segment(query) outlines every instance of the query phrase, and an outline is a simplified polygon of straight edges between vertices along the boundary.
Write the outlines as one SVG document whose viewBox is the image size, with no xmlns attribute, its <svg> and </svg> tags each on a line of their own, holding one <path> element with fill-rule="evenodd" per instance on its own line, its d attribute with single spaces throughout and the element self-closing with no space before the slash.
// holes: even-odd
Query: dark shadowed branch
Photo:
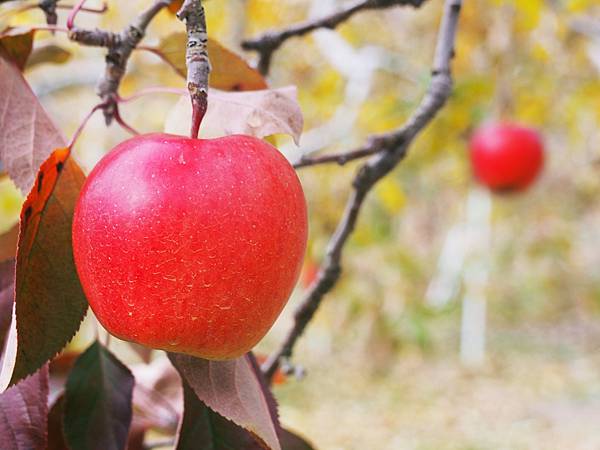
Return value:
<svg viewBox="0 0 600 450">
<path fill-rule="evenodd" d="M 246 50 L 252 50 L 259 53 L 258 70 L 265 76 L 269 71 L 273 53 L 289 38 L 302 36 L 320 28 L 334 29 L 358 12 L 366 10 L 382 9 L 397 6 L 408 6 L 419 7 L 427 0 L 361 0 L 349 6 L 328 16 L 318 19 L 305 22 L 277 31 L 270 31 L 256 38 L 247 40 L 242 43 L 242 47 Z"/>
<path fill-rule="evenodd" d="M 343 250 L 348 239 L 355 228 L 360 211 L 366 197 L 375 184 L 389 173 L 404 159 L 411 144 L 421 131 L 428 125 L 450 96 L 452 89 L 451 63 L 454 53 L 457 25 L 462 4 L 461 0 L 446 0 L 434 57 L 431 83 L 428 90 L 417 109 L 404 125 L 397 131 L 373 138 L 369 147 L 348 153 L 355 154 L 371 149 L 378 152 L 360 167 L 353 181 L 353 188 L 338 226 L 328 245 L 325 257 L 316 279 L 310 287 L 305 297 L 295 312 L 293 326 L 281 346 L 264 364 L 262 369 L 270 381 L 282 361 L 291 357 L 295 345 L 314 315 L 326 294 L 332 290 L 341 274 L 342 268 L 341 262 Z"/>
</svg>

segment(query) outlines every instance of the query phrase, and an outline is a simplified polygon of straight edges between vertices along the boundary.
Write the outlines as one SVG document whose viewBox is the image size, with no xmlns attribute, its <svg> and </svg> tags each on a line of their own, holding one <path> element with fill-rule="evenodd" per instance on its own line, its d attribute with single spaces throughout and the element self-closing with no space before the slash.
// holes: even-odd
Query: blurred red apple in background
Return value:
<svg viewBox="0 0 600 450">
<path fill-rule="evenodd" d="M 540 173 L 544 163 L 544 147 L 540 136 L 534 129 L 511 123 L 492 123 L 479 128 L 472 137 L 470 143 L 470 157 L 473 171 L 477 180 L 482 184 L 497 192 L 520 191 L 528 187 Z"/>
</svg>

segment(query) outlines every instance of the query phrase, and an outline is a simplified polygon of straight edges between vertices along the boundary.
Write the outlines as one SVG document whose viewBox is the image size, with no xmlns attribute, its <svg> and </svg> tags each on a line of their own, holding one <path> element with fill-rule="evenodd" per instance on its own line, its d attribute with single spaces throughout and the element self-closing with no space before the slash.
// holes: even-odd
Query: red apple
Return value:
<svg viewBox="0 0 600 450">
<path fill-rule="evenodd" d="M 250 350 L 267 332 L 282 310 L 299 276 L 307 240 L 307 212 L 302 188 L 294 169 L 276 149 L 264 141 L 248 136 L 238 135 L 208 140 L 196 140 L 167 134 L 152 134 L 133 138 L 120 144 L 98 163 L 83 186 L 75 211 L 73 226 L 74 258 L 81 282 L 92 309 L 103 326 L 116 337 L 151 347 L 211 359 L 235 358 Z"/>
<path fill-rule="evenodd" d="M 533 129 L 516 124 L 508 123 L 496 123 L 484 126 L 476 131 L 471 140 L 470 145 L 471 164 L 476 178 L 479 182 L 495 191 L 521 191 L 530 185 L 540 173 L 544 162 L 544 148 L 540 135 Z"/>
</svg>

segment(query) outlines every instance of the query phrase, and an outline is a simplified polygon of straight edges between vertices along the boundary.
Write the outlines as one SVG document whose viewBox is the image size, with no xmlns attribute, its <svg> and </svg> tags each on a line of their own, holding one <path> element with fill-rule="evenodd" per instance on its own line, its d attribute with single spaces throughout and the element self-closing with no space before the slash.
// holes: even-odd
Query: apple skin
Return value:
<svg viewBox="0 0 600 450">
<path fill-rule="evenodd" d="M 97 164 L 83 186 L 74 214 L 73 231 L 74 258 L 83 289 L 98 320 L 112 334 L 119 338 L 154 348 L 215 360 L 235 358 L 247 352 L 265 335 L 281 312 L 298 279 L 307 243 L 307 211 L 302 187 L 293 168 L 275 147 L 254 137 L 239 135 L 207 140 L 200 140 L 165 134 L 153 134 L 135 137 L 118 145 Z"/>
<path fill-rule="evenodd" d="M 540 135 L 533 129 L 513 123 L 493 123 L 479 128 L 472 137 L 470 143 L 470 157 L 474 175 L 479 182 L 496 192 L 523 191 L 539 176 L 544 164 L 544 147 Z"/>
</svg>

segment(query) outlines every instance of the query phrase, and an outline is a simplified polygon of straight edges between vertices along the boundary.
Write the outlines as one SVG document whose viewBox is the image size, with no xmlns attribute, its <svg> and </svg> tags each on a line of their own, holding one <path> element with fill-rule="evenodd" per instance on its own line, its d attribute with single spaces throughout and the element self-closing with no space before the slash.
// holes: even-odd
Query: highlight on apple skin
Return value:
<svg viewBox="0 0 600 450">
<path fill-rule="evenodd" d="M 542 139 L 538 132 L 531 128 L 514 123 L 492 123 L 483 126 L 477 130 L 471 138 L 469 147 L 472 169 L 476 179 L 483 185 L 496 192 L 508 192 L 523 191 L 535 181 L 541 172 L 544 164 L 544 147 Z"/>
<path fill-rule="evenodd" d="M 296 173 L 281 153 L 268 143 L 250 136 L 236 135 L 216 139 L 200 140 L 165 134 L 152 134 L 135 137 L 120 144 L 101 160 L 87 178 L 76 207 L 73 225 L 74 258 L 81 282 L 92 309 L 103 326 L 116 337 L 154 348 L 216 360 L 234 358 L 248 352 L 269 330 L 285 305 L 298 279 L 306 247 L 308 227 L 305 197 Z"/>
</svg>

